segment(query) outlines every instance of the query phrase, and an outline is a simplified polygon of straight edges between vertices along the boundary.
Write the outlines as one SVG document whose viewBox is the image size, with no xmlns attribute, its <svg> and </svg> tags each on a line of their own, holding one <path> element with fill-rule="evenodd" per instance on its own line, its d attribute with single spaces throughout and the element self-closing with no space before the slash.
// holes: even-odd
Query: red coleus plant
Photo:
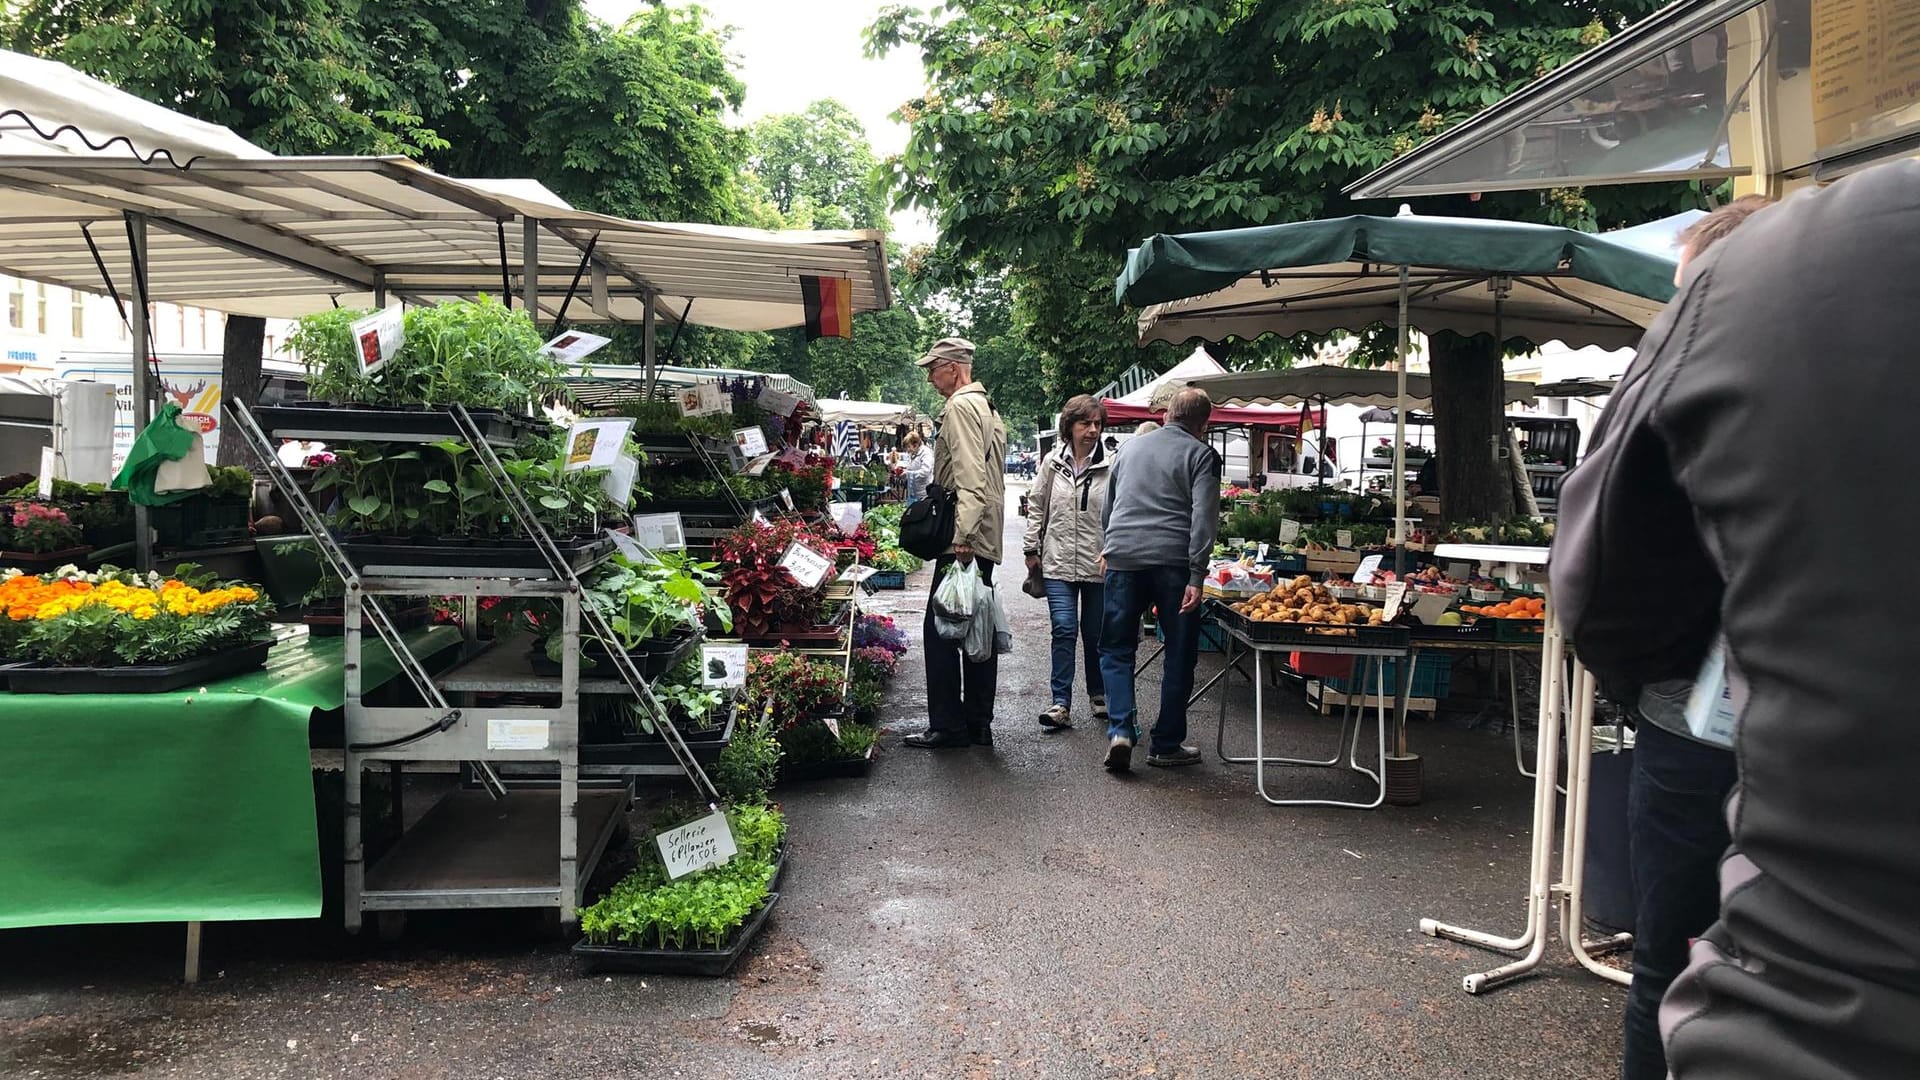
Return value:
<svg viewBox="0 0 1920 1080">
<path fill-rule="evenodd" d="M 831 559 L 834 555 L 834 545 L 805 523 L 795 519 L 782 519 L 769 523 L 747 522 L 716 542 L 715 550 L 722 565 L 722 579 L 738 633 L 745 638 L 769 637 L 779 627 L 811 626 L 821 606 L 823 588 L 804 589 L 780 563 L 789 547 L 798 542 Z"/>
</svg>

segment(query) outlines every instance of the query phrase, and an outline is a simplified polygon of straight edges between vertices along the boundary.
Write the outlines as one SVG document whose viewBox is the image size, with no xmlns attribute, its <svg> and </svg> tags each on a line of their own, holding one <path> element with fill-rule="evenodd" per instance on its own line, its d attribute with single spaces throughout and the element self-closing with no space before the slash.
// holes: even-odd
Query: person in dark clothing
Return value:
<svg viewBox="0 0 1920 1080">
<path fill-rule="evenodd" d="M 1723 640 L 1739 782 L 1726 811 L 1732 845 L 1720 867 L 1720 916 L 1697 940 L 1658 1012 L 1669 1067 L 1676 1080 L 1850 1080 L 1920 1075 L 1920 788 L 1911 777 L 1920 748 L 1909 679 L 1920 662 L 1920 638 L 1904 630 L 1920 603 L 1920 581 L 1853 556 L 1863 538 L 1920 534 L 1920 496 L 1857 467 L 1904 454 L 1905 433 L 1895 424 L 1828 425 L 1819 455 L 1783 434 L 1872 402 L 1888 416 L 1920 413 L 1920 383 L 1908 372 L 1912 283 L 1920 279 L 1920 160 L 1875 166 L 1761 212 L 1689 267 L 1685 287 L 1644 336 L 1638 359 L 1617 388 L 1590 453 L 1563 484 L 1551 572 L 1556 610 L 1578 656 L 1604 682 L 1643 685 L 1696 678 L 1717 640 Z"/>
<path fill-rule="evenodd" d="M 1628 799 L 1628 835 L 1635 908 L 1633 971 L 1624 1017 L 1623 1080 L 1664 1080 L 1669 1071 L 1658 1028 L 1658 1008 L 1672 982 L 1686 965 L 1689 943 L 1709 927 L 1718 914 L 1717 864 L 1731 841 L 1722 810 L 1737 775 L 1734 753 L 1723 745 L 1694 736 L 1684 716 L 1694 680 L 1676 679 L 1647 685 L 1638 694 L 1636 736 Z M 1749 195 L 1715 211 L 1683 233 L 1675 284 L 1682 285 L 1689 265 L 1771 200 Z"/>
</svg>

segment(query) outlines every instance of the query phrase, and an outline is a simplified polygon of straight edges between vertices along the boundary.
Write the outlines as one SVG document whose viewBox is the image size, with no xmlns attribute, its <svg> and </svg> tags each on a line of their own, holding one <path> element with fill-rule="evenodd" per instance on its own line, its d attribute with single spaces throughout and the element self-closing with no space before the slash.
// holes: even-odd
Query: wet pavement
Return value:
<svg viewBox="0 0 1920 1080">
<path fill-rule="evenodd" d="M 1205 765 L 1112 777 L 1098 766 L 1105 738 L 1093 725 L 1047 734 L 1033 718 L 1048 703 L 1045 605 L 1010 590 L 1017 650 L 1002 659 L 995 748 L 926 753 L 901 746 L 898 737 L 923 725 L 925 702 L 918 650 L 909 653 L 882 713 L 890 730 L 871 776 L 782 791 L 794 854 L 769 932 L 730 979 L 580 976 L 562 946 L 519 912 L 415 918 L 400 943 L 345 938 L 317 923 L 207 927 L 206 982 L 178 985 L 179 927 L 106 927 L 0 932 L 0 1077 L 957 1077 L 1600 1077 L 1617 1073 L 1621 991 L 1551 958 L 1543 974 L 1477 998 L 1461 992 L 1460 976 L 1498 963 L 1494 955 L 1418 934 L 1423 915 L 1512 934 L 1521 924 L 1531 789 L 1504 738 L 1451 718 L 1415 722 L 1412 739 L 1427 767 L 1420 806 L 1364 811 L 1267 807 L 1254 794 L 1249 769 L 1212 760 L 1217 697 L 1195 706 L 1191 739 L 1210 752 Z M 1268 752 L 1329 750 L 1339 724 L 1310 717 L 1296 692 L 1268 695 L 1281 717 Z M 1249 693 L 1233 680 L 1228 751 L 1250 753 Z M 1360 779 L 1286 775 L 1287 791 L 1359 794 Z M 917 634 L 925 572 L 909 592 L 879 595 Z M 1155 699 L 1157 664 L 1141 682 L 1143 700 Z"/>
</svg>

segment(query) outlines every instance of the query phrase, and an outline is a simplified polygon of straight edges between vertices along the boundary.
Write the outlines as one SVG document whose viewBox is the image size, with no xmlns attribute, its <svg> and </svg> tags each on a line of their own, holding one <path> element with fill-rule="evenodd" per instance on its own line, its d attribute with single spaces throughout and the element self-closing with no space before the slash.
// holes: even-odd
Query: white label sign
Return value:
<svg viewBox="0 0 1920 1080">
<path fill-rule="evenodd" d="M 1400 581 L 1388 585 L 1383 615 L 1383 621 L 1390 622 L 1397 617 L 1409 588 L 1408 582 Z"/>
<path fill-rule="evenodd" d="M 685 535 L 682 515 L 676 512 L 634 516 L 632 520 L 633 537 L 640 544 L 655 550 L 681 549 L 685 547 Z"/>
<path fill-rule="evenodd" d="M 713 382 L 704 382 L 682 389 L 676 394 L 675 401 L 682 415 L 690 417 L 715 414 L 729 410 L 726 399 L 718 384 Z"/>
<path fill-rule="evenodd" d="M 1341 549 L 1351 549 L 1354 543 L 1352 531 L 1347 529 L 1337 530 L 1336 537 L 1336 546 Z"/>
<path fill-rule="evenodd" d="M 757 524 L 762 525 L 768 525 L 769 523 L 763 512 L 756 507 L 752 513 L 752 521 Z"/>
<path fill-rule="evenodd" d="M 818 587 L 827 577 L 834 565 L 833 560 L 803 544 L 794 542 L 783 555 L 780 565 L 787 570 L 802 587 L 810 589 Z"/>
<path fill-rule="evenodd" d="M 404 308 L 400 305 L 394 305 L 357 321 L 350 326 L 362 375 L 371 376 L 398 353 L 404 341 Z"/>
<path fill-rule="evenodd" d="M 614 544 L 619 554 L 630 562 L 637 564 L 646 564 L 654 561 L 650 552 L 630 536 L 609 529 L 604 533 Z"/>
<path fill-rule="evenodd" d="M 635 457 L 622 453 L 602 477 L 602 489 L 614 503 L 624 508 L 631 505 L 633 484 L 637 474 L 639 462 Z"/>
<path fill-rule="evenodd" d="M 764 454 L 747 462 L 743 471 L 745 475 L 756 477 L 763 475 L 769 465 L 774 459 L 774 454 Z"/>
<path fill-rule="evenodd" d="M 589 355 L 610 343 L 610 338 L 578 331 L 569 331 L 554 338 L 543 345 L 542 350 L 563 363 L 572 364 L 577 363 Z"/>
<path fill-rule="evenodd" d="M 716 811 L 677 828 L 661 832 L 655 838 L 669 879 L 676 879 L 696 871 L 726 864 L 738 851 L 724 813 Z"/>
<path fill-rule="evenodd" d="M 879 571 L 873 567 L 865 566 L 854 566 L 846 569 L 840 576 L 838 580 L 850 582 L 857 584 L 864 582 Z"/>
<path fill-rule="evenodd" d="M 550 745 L 550 722 L 546 720 L 531 719 L 490 718 L 488 722 L 487 735 L 487 750 L 546 750 Z"/>
<path fill-rule="evenodd" d="M 760 391 L 756 398 L 756 404 L 776 415 L 784 417 L 791 416 L 796 408 L 802 403 L 798 396 L 773 389 L 770 385 Z"/>
<path fill-rule="evenodd" d="M 736 444 L 747 457 L 756 458 L 770 452 L 764 429 L 756 426 L 735 430 L 733 436 Z"/>
<path fill-rule="evenodd" d="M 788 511 L 794 511 L 796 508 L 795 502 L 792 496 L 789 488 L 782 488 L 780 494 L 782 502 Z"/>
<path fill-rule="evenodd" d="M 1269 552 L 1269 542 L 1260 542 L 1257 547 L 1257 561 L 1263 561 L 1267 560 Z"/>
<path fill-rule="evenodd" d="M 1436 621 L 1448 608 L 1452 602 L 1452 597 L 1444 594 L 1420 593 L 1412 606 L 1415 619 L 1424 625 L 1434 625 Z"/>
<path fill-rule="evenodd" d="M 745 644 L 703 644 L 702 649 L 702 684 L 707 687 L 737 688 L 746 686 L 749 649 Z"/>
<path fill-rule="evenodd" d="M 40 447 L 40 462 L 37 489 L 38 496 L 43 499 L 51 498 L 56 464 L 56 456 L 53 446 Z"/>
<path fill-rule="evenodd" d="M 598 469 L 610 469 L 621 457 L 625 441 L 633 423 L 631 418 L 585 420 L 574 423 L 568 434 L 564 454 L 565 469 L 571 471 L 591 468 Z"/>
<path fill-rule="evenodd" d="M 1369 585 L 1373 583 L 1383 557 L 1382 555 L 1373 555 L 1363 558 L 1353 575 L 1352 581 L 1360 585 Z"/>
<path fill-rule="evenodd" d="M 858 502 L 836 502 L 828 505 L 829 516 L 842 536 L 852 537 L 858 530 L 862 522 L 863 512 L 862 504 Z"/>
<path fill-rule="evenodd" d="M 839 740 L 841 736 L 841 729 L 837 718 L 829 716 L 823 718 L 823 723 L 835 740 Z"/>
<path fill-rule="evenodd" d="M 1302 527 L 1301 521 L 1283 518 L 1280 527 L 1279 542 L 1283 544 L 1292 544 L 1298 540 Z"/>
</svg>

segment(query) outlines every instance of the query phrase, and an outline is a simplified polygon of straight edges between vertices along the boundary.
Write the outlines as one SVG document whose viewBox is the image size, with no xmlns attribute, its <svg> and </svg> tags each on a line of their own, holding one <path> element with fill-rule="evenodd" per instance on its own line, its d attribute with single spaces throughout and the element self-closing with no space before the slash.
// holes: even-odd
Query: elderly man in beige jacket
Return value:
<svg viewBox="0 0 1920 1080">
<path fill-rule="evenodd" d="M 935 435 L 933 483 L 955 497 L 955 535 L 951 552 L 935 561 L 934 588 L 954 563 L 976 562 L 984 580 L 992 584 L 995 567 L 1001 562 L 1005 511 L 1004 468 L 1007 434 L 985 387 L 972 379 L 973 344 L 963 339 L 946 337 L 916 362 L 936 390 L 947 400 Z M 997 676 L 997 657 L 978 663 L 965 660 L 958 643 L 942 639 L 936 629 L 930 595 L 922 632 L 928 687 L 929 727 L 904 739 L 905 745 L 934 749 L 993 744 L 991 728 Z"/>
</svg>

